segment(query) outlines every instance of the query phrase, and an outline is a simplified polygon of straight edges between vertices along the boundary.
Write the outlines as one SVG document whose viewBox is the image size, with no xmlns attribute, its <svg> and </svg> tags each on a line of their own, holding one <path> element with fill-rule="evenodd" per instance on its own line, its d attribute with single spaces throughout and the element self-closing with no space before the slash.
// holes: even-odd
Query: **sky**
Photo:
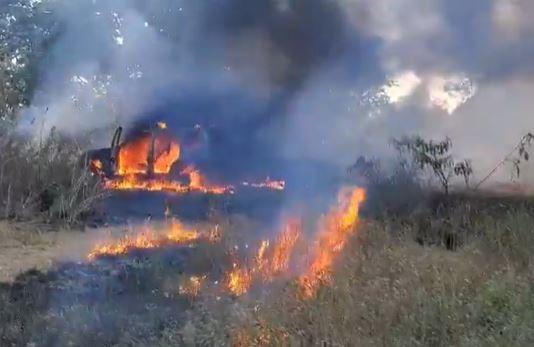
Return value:
<svg viewBox="0 0 534 347">
<path fill-rule="evenodd" d="M 472 160 L 477 175 L 481 176 L 514 147 L 521 137 L 533 129 L 534 59 L 534 2 L 527 0 L 290 0 L 160 0 L 147 2 L 139 0 L 41 0 L 32 6 L 46 6 L 63 23 L 62 32 L 41 64 L 38 90 L 30 106 L 22 112 L 22 128 L 31 129 L 55 127 L 69 134 L 99 133 L 97 145 L 106 146 L 108 133 L 101 130 L 121 124 L 127 128 L 135 128 L 157 120 L 165 120 L 175 130 L 200 124 L 218 143 L 210 154 L 255 161 L 259 154 L 291 160 L 324 161 L 341 168 L 349 166 L 361 155 L 387 158 L 391 155 L 390 138 L 415 134 L 431 139 L 452 138 L 454 155 Z"/>
</svg>

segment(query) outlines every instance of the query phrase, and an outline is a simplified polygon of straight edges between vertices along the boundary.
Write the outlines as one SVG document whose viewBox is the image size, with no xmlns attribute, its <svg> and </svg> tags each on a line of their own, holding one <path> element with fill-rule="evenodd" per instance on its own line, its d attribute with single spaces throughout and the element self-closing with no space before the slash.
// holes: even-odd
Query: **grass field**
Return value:
<svg viewBox="0 0 534 347">
<path fill-rule="evenodd" d="M 163 265 L 160 261 L 138 260 L 119 267 L 117 275 L 98 270 L 98 278 L 109 276 L 91 300 L 80 290 L 92 286 L 82 281 L 65 285 L 65 271 L 57 269 L 49 272 L 31 271 L 21 275 L 13 282 L 2 284 L 0 292 L 2 326 L 0 332 L 2 345 L 71 346 L 172 346 L 176 345 L 231 346 L 315 346 L 451 346 L 526 346 L 534 344 L 534 312 L 533 259 L 531 252 L 534 242 L 532 205 L 529 199 L 464 197 L 455 197 L 436 208 L 425 208 L 400 217 L 364 217 L 357 232 L 335 264 L 332 283 L 324 285 L 312 299 L 300 297 L 296 283 L 291 280 L 277 282 L 238 298 L 228 295 L 221 296 L 205 293 L 195 298 L 186 298 L 176 293 L 177 285 L 189 271 L 223 261 L 225 251 L 199 247 L 185 268 Z M 232 243 L 244 229 L 234 222 L 223 226 Z M 61 285 L 72 287 L 63 299 L 60 306 L 53 293 Z M 89 266 L 79 271 L 87 273 L 97 270 Z"/>
</svg>

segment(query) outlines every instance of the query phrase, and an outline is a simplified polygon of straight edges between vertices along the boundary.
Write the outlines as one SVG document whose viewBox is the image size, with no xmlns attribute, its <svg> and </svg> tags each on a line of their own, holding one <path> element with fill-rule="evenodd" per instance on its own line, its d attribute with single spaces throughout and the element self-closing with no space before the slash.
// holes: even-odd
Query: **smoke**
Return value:
<svg viewBox="0 0 534 347">
<path fill-rule="evenodd" d="M 23 112 L 21 127 L 32 130 L 53 127 L 75 135 L 120 124 L 131 129 L 158 120 L 166 120 L 176 130 L 201 124 L 209 141 L 209 157 L 220 165 L 256 166 L 273 159 L 322 161 L 341 167 L 349 165 L 361 154 L 382 156 L 389 153 L 388 141 L 391 137 L 415 133 L 431 138 L 452 137 L 456 155 L 472 159 L 479 175 L 513 147 L 522 135 L 534 127 L 534 118 L 530 116 L 534 62 L 527 58 L 534 53 L 534 25 L 531 20 L 534 7 L 528 0 L 421 1 L 411 0 L 275 0 L 257 2 L 242 0 L 169 1 L 83 0 L 75 1 L 42 2 L 61 23 L 62 31 L 41 66 L 40 85 L 31 106 Z"/>
</svg>

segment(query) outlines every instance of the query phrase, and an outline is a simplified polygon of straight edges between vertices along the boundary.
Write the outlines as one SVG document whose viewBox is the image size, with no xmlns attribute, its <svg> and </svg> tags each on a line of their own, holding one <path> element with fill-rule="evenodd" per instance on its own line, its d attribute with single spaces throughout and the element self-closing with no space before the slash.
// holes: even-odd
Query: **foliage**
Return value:
<svg viewBox="0 0 534 347">
<path fill-rule="evenodd" d="M 473 171 L 469 160 L 457 161 L 454 160 L 450 151 L 452 147 L 452 141 L 448 138 L 438 142 L 432 140 L 427 141 L 417 135 L 412 137 L 405 137 L 393 140 L 393 145 L 400 155 L 408 154 L 415 164 L 419 166 L 421 170 L 430 169 L 441 185 L 445 193 L 448 194 L 450 186 L 450 182 L 453 177 L 462 177 L 468 187 L 469 185 L 469 179 Z"/>
<path fill-rule="evenodd" d="M 49 220 L 61 219 L 69 223 L 74 223 L 90 212 L 93 204 L 102 194 L 99 181 L 90 174 L 82 160 L 83 152 L 80 143 L 57 133 L 54 129 L 37 141 L 25 137 L 17 133 L 12 126 L 8 125 L 0 129 L 0 213 L 1 218 L 29 219 L 41 216 Z"/>
<path fill-rule="evenodd" d="M 52 1 L 12 0 L 5 0 L 0 3 L 0 119 L 13 119 L 18 109 L 28 103 L 32 95 L 38 72 L 36 66 L 45 53 L 49 43 L 58 35 L 59 26 L 52 12 L 48 8 L 48 4 Z"/>
</svg>

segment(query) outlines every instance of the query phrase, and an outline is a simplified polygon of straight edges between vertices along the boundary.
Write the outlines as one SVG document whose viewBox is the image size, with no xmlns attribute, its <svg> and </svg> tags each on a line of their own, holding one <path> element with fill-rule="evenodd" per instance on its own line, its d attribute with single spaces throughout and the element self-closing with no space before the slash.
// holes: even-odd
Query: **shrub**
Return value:
<svg viewBox="0 0 534 347">
<path fill-rule="evenodd" d="M 98 180 L 87 169 L 83 156 L 82 146 L 76 141 L 60 134 L 53 129 L 47 136 L 37 141 L 18 134 L 11 125 L 4 125 L 0 130 L 0 217 L 12 219 L 28 219 L 38 217 L 43 217 L 50 221 L 59 219 L 71 223 L 78 221 L 85 215 L 90 212 L 93 204 L 102 194 Z"/>
</svg>

